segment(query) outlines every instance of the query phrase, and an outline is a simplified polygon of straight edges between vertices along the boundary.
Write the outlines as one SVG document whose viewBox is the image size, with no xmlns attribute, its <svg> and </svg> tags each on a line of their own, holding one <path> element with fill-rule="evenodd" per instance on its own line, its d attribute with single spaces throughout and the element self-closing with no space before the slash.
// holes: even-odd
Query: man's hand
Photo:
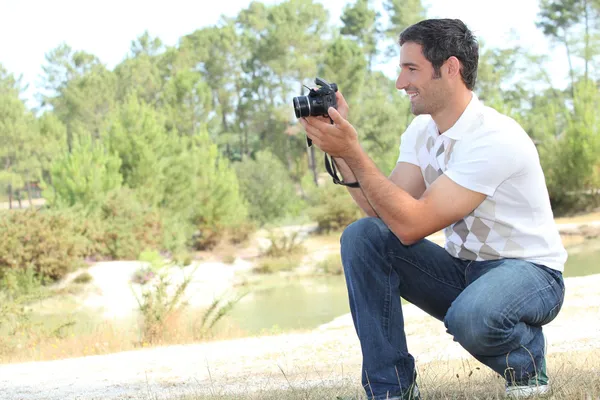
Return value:
<svg viewBox="0 0 600 400">
<path fill-rule="evenodd" d="M 348 114 L 349 108 L 341 93 L 337 91 L 336 96 L 338 104 L 338 111 L 331 106 L 327 112 L 334 123 L 332 126 L 326 118 L 320 117 L 313 117 L 301 118 L 300 122 L 305 129 L 307 135 L 313 142 L 317 146 L 323 151 L 334 157 L 344 158 L 360 149 L 356 131 L 346 118 Z"/>
</svg>

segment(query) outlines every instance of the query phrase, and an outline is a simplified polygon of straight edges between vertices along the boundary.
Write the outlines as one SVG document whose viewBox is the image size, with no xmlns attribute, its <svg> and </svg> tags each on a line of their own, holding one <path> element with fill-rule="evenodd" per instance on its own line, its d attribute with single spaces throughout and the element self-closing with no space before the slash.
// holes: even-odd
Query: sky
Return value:
<svg viewBox="0 0 600 400">
<path fill-rule="evenodd" d="M 109 68 L 113 68 L 127 55 L 132 41 L 148 30 L 151 36 L 159 37 L 166 45 L 176 45 L 180 37 L 203 27 L 216 24 L 221 15 L 234 16 L 249 5 L 250 0 L 161 0 L 106 0 L 102 1 L 60 0 L 0 0 L 0 64 L 16 76 L 22 75 L 22 83 L 29 86 L 24 96 L 30 106 L 41 75 L 46 53 L 65 42 L 75 50 L 83 50 L 97 56 Z M 551 54 L 553 61 L 549 68 L 557 81 L 557 86 L 562 86 L 566 80 L 567 66 L 560 47 L 551 46 L 540 30 L 534 26 L 538 9 L 538 0 L 423 0 L 428 9 L 428 17 L 461 18 L 475 34 L 489 46 L 502 47 L 519 44 L 537 54 Z M 330 11 L 330 23 L 339 25 L 342 8 L 350 1 L 344 0 L 316 0 Z M 391 60 L 388 64 L 378 67 L 392 78 L 396 72 L 397 60 Z M 383 13 L 382 0 L 373 0 L 375 7 Z M 276 4 L 281 0 L 262 0 L 266 4 Z"/>
</svg>

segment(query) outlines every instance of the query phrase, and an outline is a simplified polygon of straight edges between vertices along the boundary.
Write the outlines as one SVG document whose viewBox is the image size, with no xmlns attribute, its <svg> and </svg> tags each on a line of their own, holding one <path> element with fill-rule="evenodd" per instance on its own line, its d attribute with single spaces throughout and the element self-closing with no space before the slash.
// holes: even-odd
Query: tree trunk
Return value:
<svg viewBox="0 0 600 400">
<path fill-rule="evenodd" d="M 564 34 L 563 38 L 567 53 L 569 68 L 569 72 L 571 83 L 571 93 L 573 99 L 574 97 L 574 80 L 575 80 L 574 76 L 574 72 L 572 64 L 572 60 L 570 48 L 568 42 L 566 30 L 563 30 Z"/>
<path fill-rule="evenodd" d="M 10 183 L 8 186 L 9 205 L 9 209 L 12 209 L 12 186 Z"/>
<path fill-rule="evenodd" d="M 590 58 L 589 39 L 589 23 L 588 4 L 587 0 L 584 0 L 584 7 L 585 29 L 585 48 L 584 52 L 585 70 L 584 76 L 586 83 L 588 80 L 588 66 Z"/>
<path fill-rule="evenodd" d="M 29 181 L 26 184 L 27 193 L 29 205 L 30 208 L 34 207 L 33 206 L 32 202 L 31 189 Z"/>
<path fill-rule="evenodd" d="M 312 147 L 307 147 L 308 163 L 309 168 L 312 173 L 314 182 L 317 187 L 319 186 L 318 183 L 318 175 L 316 167 L 315 156 L 314 146 L 310 146 Z"/>
</svg>

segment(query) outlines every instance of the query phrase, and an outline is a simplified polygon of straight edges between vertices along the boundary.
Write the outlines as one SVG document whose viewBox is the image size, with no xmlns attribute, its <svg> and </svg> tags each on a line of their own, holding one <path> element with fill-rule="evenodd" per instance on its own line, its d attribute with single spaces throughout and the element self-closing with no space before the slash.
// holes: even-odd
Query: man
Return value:
<svg viewBox="0 0 600 400">
<path fill-rule="evenodd" d="M 401 71 L 395 86 L 409 95 L 414 119 L 401 138 L 399 160 L 388 179 L 384 176 L 360 146 L 355 129 L 347 120 L 348 107 L 342 95 L 338 93 L 338 111 L 330 107 L 332 125 L 319 118 L 305 118 L 301 122 L 313 143 L 334 158 L 353 198 L 369 217 L 358 220 L 346 228 L 341 239 L 341 253 L 349 295 L 350 307 L 363 355 L 362 381 L 368 397 L 376 399 L 399 399 L 418 398 L 414 360 L 407 347 L 400 296 L 444 323 L 448 333 L 478 360 L 506 379 L 506 393 L 519 397 L 546 393 L 549 389 L 545 360 L 545 342 L 541 327 L 553 320 L 561 308 L 564 296 L 562 273 L 567 256 L 554 222 L 544 177 L 536 148 L 524 130 L 513 120 L 482 104 L 473 92 L 477 74 L 478 44 L 470 30 L 459 20 L 437 19 L 423 21 L 408 28 L 399 35 Z M 446 237 L 445 246 L 441 247 L 424 238 L 443 229 Z"/>
</svg>

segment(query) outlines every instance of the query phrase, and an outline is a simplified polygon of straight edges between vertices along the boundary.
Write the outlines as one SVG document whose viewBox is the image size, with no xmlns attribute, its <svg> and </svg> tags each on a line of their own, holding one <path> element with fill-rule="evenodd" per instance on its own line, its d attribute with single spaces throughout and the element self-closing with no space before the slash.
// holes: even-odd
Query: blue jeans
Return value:
<svg viewBox="0 0 600 400">
<path fill-rule="evenodd" d="M 561 272 L 522 260 L 508 259 L 478 262 L 454 258 L 443 248 L 425 239 L 409 246 L 403 245 L 380 219 L 368 217 L 354 222 L 345 229 L 341 239 L 341 253 L 353 321 L 361 346 L 363 358 L 362 382 L 368 397 L 378 400 L 403 395 L 413 383 L 415 378 L 414 358 L 408 350 L 405 336 L 401 297 L 443 322 L 454 339 L 478 360 L 502 376 L 519 381 L 534 375 L 544 356 L 544 339 L 541 326 L 553 320 L 560 310 L 564 297 L 564 284 Z"/>
</svg>

